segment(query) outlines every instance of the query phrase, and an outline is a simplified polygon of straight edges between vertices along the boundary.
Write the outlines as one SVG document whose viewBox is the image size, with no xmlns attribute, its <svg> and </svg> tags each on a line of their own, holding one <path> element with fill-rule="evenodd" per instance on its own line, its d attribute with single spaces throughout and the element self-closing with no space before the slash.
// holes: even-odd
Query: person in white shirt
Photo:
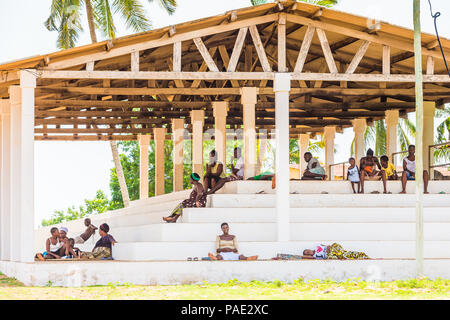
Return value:
<svg viewBox="0 0 450 320">
<path fill-rule="evenodd" d="M 222 178 L 216 183 L 214 187 L 209 190 L 207 194 L 212 194 L 224 186 L 227 182 L 239 180 L 243 180 L 244 176 L 244 160 L 242 156 L 241 155 L 241 150 L 239 147 L 235 147 L 237 148 L 234 148 L 234 153 L 232 158 L 231 159 L 231 167 L 232 171 L 230 176 L 223 178 Z M 234 166 L 234 160 L 236 160 L 236 164 Z"/>
<path fill-rule="evenodd" d="M 407 180 L 415 180 L 416 171 L 415 168 L 415 146 L 411 144 L 408 148 L 408 156 L 403 159 L 403 171 L 401 180 L 402 184 L 402 190 L 403 191 L 399 192 L 403 194 L 406 193 L 406 186 Z M 423 170 L 424 192 L 426 194 L 430 193 L 427 190 L 429 179 L 429 174 L 427 170 Z"/>
</svg>

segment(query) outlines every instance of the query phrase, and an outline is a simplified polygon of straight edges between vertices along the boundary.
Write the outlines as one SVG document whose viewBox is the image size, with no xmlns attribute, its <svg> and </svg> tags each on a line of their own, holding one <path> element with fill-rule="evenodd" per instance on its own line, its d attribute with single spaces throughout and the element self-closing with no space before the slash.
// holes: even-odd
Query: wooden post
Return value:
<svg viewBox="0 0 450 320">
<path fill-rule="evenodd" d="M 366 119 L 356 119 L 352 121 L 353 125 L 353 129 L 355 136 L 355 144 L 354 142 L 355 150 L 355 160 L 359 168 L 359 162 L 362 157 L 364 157 L 365 153 L 365 148 L 364 135 L 366 128 Z"/>
<path fill-rule="evenodd" d="M 299 134 L 299 140 L 298 138 L 299 148 L 299 178 L 301 178 L 304 171 L 306 167 L 306 163 L 304 159 L 304 155 L 308 150 L 310 135 L 308 134 Z"/>
<path fill-rule="evenodd" d="M 165 179 L 164 181 L 165 173 L 164 168 L 165 168 L 164 145 L 166 132 L 166 128 L 153 128 L 154 135 L 155 147 L 155 196 L 161 195 L 165 193 Z"/>
<path fill-rule="evenodd" d="M 423 173 L 423 128 L 423 82 L 421 30 L 420 19 L 420 0 L 413 0 L 414 36 L 415 77 L 416 113 L 416 142 L 415 149 L 416 180 L 416 259 L 417 267 L 416 272 L 418 278 L 424 275 L 424 248 L 423 225 L 423 189 L 424 185 L 422 171 Z"/>
<path fill-rule="evenodd" d="M 433 164 L 434 157 L 433 156 L 433 149 L 431 149 L 431 155 L 429 146 L 434 144 L 434 128 L 435 106 L 435 102 L 431 101 L 425 101 L 423 108 L 424 112 L 423 125 L 423 164 L 424 170 L 429 170 L 429 176 L 431 180 L 434 175 L 434 170 L 428 167 Z"/>
<path fill-rule="evenodd" d="M 172 128 L 173 150 L 173 191 L 183 191 L 183 148 L 184 126 L 184 119 L 172 119 Z"/>
<path fill-rule="evenodd" d="M 255 118 L 255 106 L 257 102 L 257 87 L 245 87 L 241 89 L 241 102 L 243 106 L 243 118 L 244 140 L 244 179 L 255 176 L 256 158 L 256 141 Z"/>
<path fill-rule="evenodd" d="M 394 165 L 396 165 L 395 156 L 392 159 L 392 154 L 398 151 L 397 148 L 397 128 L 399 116 L 399 110 L 388 110 L 385 112 L 386 132 L 386 154 L 390 159 Z"/>
<path fill-rule="evenodd" d="M 204 110 L 191 110 L 192 132 L 192 153 L 193 171 L 199 175 L 201 179 L 200 181 L 203 181 L 203 132 L 204 118 L 205 118 L 204 114 Z"/>
<path fill-rule="evenodd" d="M 333 180 L 333 172 L 334 172 L 333 168 L 329 169 L 329 166 L 334 163 L 334 141 L 335 137 L 336 127 L 332 126 L 328 126 L 324 128 L 325 155 L 325 170 L 329 180 Z"/>
<path fill-rule="evenodd" d="M 149 196 L 149 190 L 148 167 L 148 150 L 150 139 L 150 135 L 139 135 L 138 140 L 140 148 L 140 199 L 147 199 Z"/>
<path fill-rule="evenodd" d="M 226 165 L 226 121 L 228 105 L 228 102 L 224 101 L 217 101 L 212 103 L 215 126 L 214 134 L 215 138 L 215 149 L 217 153 L 217 157 L 218 161 L 222 163 L 225 171 Z"/>
</svg>

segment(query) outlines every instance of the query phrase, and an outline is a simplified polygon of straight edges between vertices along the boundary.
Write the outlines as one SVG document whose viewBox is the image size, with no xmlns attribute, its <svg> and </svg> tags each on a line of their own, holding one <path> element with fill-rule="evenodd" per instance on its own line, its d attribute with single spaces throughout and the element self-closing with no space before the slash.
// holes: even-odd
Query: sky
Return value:
<svg viewBox="0 0 450 320">
<path fill-rule="evenodd" d="M 39 225 L 42 219 L 50 217 L 54 210 L 65 209 L 70 206 L 82 204 L 84 199 L 93 198 L 97 190 L 102 189 L 109 195 L 109 174 L 113 163 L 109 142 L 52 142 L 36 141 L 35 149 L 35 225 Z M 0 48 L 0 63 L 57 51 L 56 40 L 57 34 L 46 29 L 43 24 L 48 16 L 51 0 L 0 0 L 0 36 L 3 44 Z M 171 16 L 164 12 L 154 0 L 152 4 L 142 0 L 154 28 L 162 27 L 205 17 L 221 14 L 230 10 L 250 6 L 250 0 L 177 0 L 178 6 L 176 13 Z M 341 0 L 333 9 L 380 20 L 403 27 L 413 29 L 412 10 L 412 0 L 382 0 L 372 1 L 350 0 Z M 440 36 L 450 38 L 450 0 L 432 0 L 434 11 L 441 11 L 441 16 L 438 20 Z M 339 162 L 348 160 L 350 152 L 350 145 L 354 135 L 350 127 L 341 134 L 337 134 L 335 139 L 336 147 L 335 161 Z M 423 32 L 434 33 L 434 28 L 427 0 L 421 0 L 421 20 Z M 79 38 L 79 45 L 90 44 L 90 39 L 87 30 L 87 23 L 84 23 L 85 31 Z M 133 33 L 117 22 L 117 37 Z"/>
</svg>

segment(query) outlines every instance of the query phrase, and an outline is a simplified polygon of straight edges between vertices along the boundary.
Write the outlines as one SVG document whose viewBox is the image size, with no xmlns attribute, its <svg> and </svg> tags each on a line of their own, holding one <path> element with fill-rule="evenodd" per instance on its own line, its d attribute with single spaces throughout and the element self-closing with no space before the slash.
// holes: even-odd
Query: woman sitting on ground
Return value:
<svg viewBox="0 0 450 320">
<path fill-rule="evenodd" d="M 211 254 L 213 253 L 208 253 L 208 257 L 214 260 L 257 260 L 258 256 L 257 255 L 249 257 L 247 257 L 238 253 L 238 247 L 237 243 L 236 236 L 229 234 L 229 227 L 227 223 L 222 223 L 221 227 L 223 234 L 216 237 L 216 249 L 217 255 Z"/>
<path fill-rule="evenodd" d="M 193 186 L 193 188 L 189 198 L 185 200 L 175 207 L 170 216 L 166 217 L 163 217 L 163 220 L 169 223 L 175 223 L 182 214 L 183 208 L 196 207 L 206 207 L 206 202 L 207 194 L 204 189 L 202 185 L 199 181 L 201 177 L 196 173 L 192 173 L 190 177 L 190 182 Z"/>
<path fill-rule="evenodd" d="M 323 244 L 316 246 L 315 250 L 309 249 L 304 249 L 302 259 L 334 259 L 345 260 L 370 259 L 364 252 L 350 251 L 344 250 L 342 246 L 336 243 L 332 243 L 334 244 L 328 246 Z"/>
<path fill-rule="evenodd" d="M 204 186 L 205 192 L 215 187 L 215 186 L 220 180 L 226 178 L 224 170 L 223 165 L 221 162 L 217 161 L 217 154 L 215 150 L 210 151 L 210 158 L 209 163 L 206 164 L 206 173 L 204 177 Z"/>
<path fill-rule="evenodd" d="M 233 181 L 242 180 L 244 179 L 244 161 L 241 155 L 241 150 L 238 146 L 234 150 L 233 156 L 231 159 L 231 172 L 230 176 L 223 178 L 222 178 L 207 192 L 208 196 L 209 194 L 213 194 L 225 185 L 225 183 Z M 236 165 L 232 164 L 236 158 Z"/>
<path fill-rule="evenodd" d="M 99 228 L 99 234 L 101 237 L 96 243 L 92 252 L 82 252 L 81 255 L 82 259 L 112 259 L 112 246 L 117 242 L 112 235 L 108 234 L 110 229 L 107 223 L 103 223 Z"/>
<path fill-rule="evenodd" d="M 64 242 L 60 240 L 60 232 L 57 227 L 53 227 L 50 229 L 51 237 L 46 240 L 46 251 L 42 253 L 37 253 L 35 257 L 37 259 L 43 261 L 49 259 L 61 259 L 61 257 L 65 255 L 65 249 Z"/>
</svg>

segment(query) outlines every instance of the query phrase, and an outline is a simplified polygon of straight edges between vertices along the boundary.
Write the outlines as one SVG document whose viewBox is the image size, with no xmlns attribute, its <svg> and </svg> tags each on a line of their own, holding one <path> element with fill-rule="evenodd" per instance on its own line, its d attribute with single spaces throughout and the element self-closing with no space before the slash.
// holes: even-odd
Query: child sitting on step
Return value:
<svg viewBox="0 0 450 320">
<path fill-rule="evenodd" d="M 65 256 L 62 257 L 62 259 L 77 259 L 81 257 L 81 250 L 78 248 L 74 247 L 75 243 L 75 241 L 73 238 L 69 238 L 68 243 L 66 246 L 65 252 Z"/>
</svg>

